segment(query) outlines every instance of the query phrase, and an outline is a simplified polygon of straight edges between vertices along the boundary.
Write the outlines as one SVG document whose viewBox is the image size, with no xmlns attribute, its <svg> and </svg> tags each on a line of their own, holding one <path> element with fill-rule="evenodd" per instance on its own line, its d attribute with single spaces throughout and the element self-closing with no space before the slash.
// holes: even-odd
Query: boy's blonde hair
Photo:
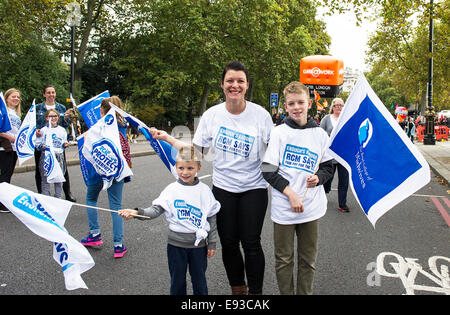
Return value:
<svg viewBox="0 0 450 315">
<path fill-rule="evenodd" d="M 286 86 L 283 91 L 284 98 L 286 99 L 287 95 L 290 94 L 299 94 L 304 93 L 308 98 L 309 100 L 309 89 L 303 84 L 298 81 L 293 81 Z"/>
<path fill-rule="evenodd" d="M 185 162 L 195 161 L 200 165 L 202 159 L 202 155 L 200 151 L 196 149 L 194 145 L 188 145 L 181 148 L 180 148 L 176 156 L 176 161 L 187 161 Z"/>
</svg>

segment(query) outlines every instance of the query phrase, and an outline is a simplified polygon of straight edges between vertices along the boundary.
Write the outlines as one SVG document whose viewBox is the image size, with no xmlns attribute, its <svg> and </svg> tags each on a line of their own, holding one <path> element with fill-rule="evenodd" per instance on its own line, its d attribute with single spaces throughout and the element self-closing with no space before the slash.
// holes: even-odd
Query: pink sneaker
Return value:
<svg viewBox="0 0 450 315">
<path fill-rule="evenodd" d="M 89 234 L 85 239 L 84 237 L 81 241 L 81 244 L 85 246 L 98 246 L 103 244 L 101 236 L 101 234 L 96 235 L 95 237 L 91 234 Z"/>
<path fill-rule="evenodd" d="M 122 258 L 127 252 L 127 248 L 123 245 L 121 246 L 115 246 L 114 249 L 114 258 Z"/>
</svg>

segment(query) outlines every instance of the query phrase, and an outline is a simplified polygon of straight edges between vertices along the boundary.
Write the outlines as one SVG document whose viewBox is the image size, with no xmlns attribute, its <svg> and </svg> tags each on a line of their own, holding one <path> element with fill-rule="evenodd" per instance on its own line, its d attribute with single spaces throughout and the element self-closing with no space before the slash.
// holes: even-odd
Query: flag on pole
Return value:
<svg viewBox="0 0 450 315">
<path fill-rule="evenodd" d="M 103 117 L 84 134 L 84 144 L 82 149 L 82 153 L 87 160 L 92 164 L 98 174 L 102 177 L 103 183 L 103 190 L 108 189 L 111 185 L 113 180 L 115 179 L 119 181 L 133 174 L 123 154 L 121 147 L 119 132 L 117 124 L 116 112 L 114 108 L 111 108 L 105 116 Z"/>
<path fill-rule="evenodd" d="M 153 138 L 150 133 L 150 128 L 144 123 L 137 118 L 127 113 L 110 102 L 111 107 L 113 107 L 121 116 L 127 120 L 129 124 L 139 130 L 145 137 L 147 139 L 154 150 L 169 171 L 173 174 L 175 178 L 178 178 L 175 165 L 175 158 L 178 150 L 167 143 Z"/>
<path fill-rule="evenodd" d="M 34 156 L 35 147 L 36 141 L 36 112 L 35 99 L 33 102 L 23 121 L 16 138 L 16 151 L 18 156 L 19 166 L 24 162 L 30 158 Z"/>
<path fill-rule="evenodd" d="M 41 195 L 25 189 L 4 182 L 0 184 L 0 201 L 4 205 L 23 223 L 34 233 L 47 240 L 53 242 L 53 256 L 56 261 L 62 268 L 64 276 L 66 290 L 72 290 L 87 287 L 80 275 L 95 265 L 94 261 L 86 248 L 69 234 L 64 225 L 69 212 L 72 206 L 71 202 L 53 197 Z"/>
<path fill-rule="evenodd" d="M 0 92 L 0 132 L 6 132 L 10 130 L 11 130 L 11 125 L 9 117 L 5 99 L 4 100 L 4 96 L 2 92 Z"/>
<path fill-rule="evenodd" d="M 94 97 L 77 106 L 71 94 L 71 98 L 72 102 L 74 106 L 78 109 L 84 120 L 88 128 L 94 125 L 97 121 L 101 119 L 100 111 L 100 107 L 101 103 L 104 98 L 110 97 L 109 91 L 106 91 Z"/>
<path fill-rule="evenodd" d="M 314 89 L 315 101 L 317 104 L 319 102 L 321 98 L 317 91 L 315 90 Z"/>
<path fill-rule="evenodd" d="M 425 185 L 430 181 L 430 171 L 427 162 L 410 140 L 371 88 L 364 75 L 360 75 L 356 85 L 345 104 L 337 123 L 330 136 L 330 150 L 335 159 L 349 171 L 351 188 L 358 202 L 374 227 L 377 220 L 390 209 Z"/>
</svg>

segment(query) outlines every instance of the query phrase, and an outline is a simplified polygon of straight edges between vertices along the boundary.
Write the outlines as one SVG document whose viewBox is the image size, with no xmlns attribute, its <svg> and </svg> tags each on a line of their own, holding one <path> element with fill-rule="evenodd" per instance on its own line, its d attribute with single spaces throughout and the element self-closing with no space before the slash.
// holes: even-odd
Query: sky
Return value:
<svg viewBox="0 0 450 315">
<path fill-rule="evenodd" d="M 344 62 L 344 67 L 349 67 L 355 70 L 365 71 L 369 70 L 364 61 L 367 44 L 370 34 L 374 32 L 376 28 L 376 23 L 364 21 L 363 25 L 359 26 L 356 26 L 356 18 L 353 13 L 349 13 L 341 14 L 337 14 L 330 16 L 320 18 L 325 21 L 327 25 L 327 32 L 331 39 L 330 52 L 332 56 L 342 59 Z"/>
</svg>

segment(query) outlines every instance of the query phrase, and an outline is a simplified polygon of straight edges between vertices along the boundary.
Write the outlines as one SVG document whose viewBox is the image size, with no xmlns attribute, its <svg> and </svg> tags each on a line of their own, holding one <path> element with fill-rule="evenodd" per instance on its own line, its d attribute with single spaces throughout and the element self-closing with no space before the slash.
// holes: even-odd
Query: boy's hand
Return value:
<svg viewBox="0 0 450 315">
<path fill-rule="evenodd" d="M 133 216 L 138 214 L 138 212 L 137 210 L 127 209 L 121 209 L 123 210 L 119 210 L 118 213 L 119 215 L 128 220 L 133 218 L 135 217 Z"/>
<path fill-rule="evenodd" d="M 319 182 L 319 179 L 317 175 L 310 175 L 309 177 L 308 175 L 306 186 L 307 184 L 307 188 L 311 188 L 316 187 Z"/>
<path fill-rule="evenodd" d="M 302 199 L 288 186 L 287 185 L 283 192 L 288 198 L 293 212 L 303 212 L 304 210 Z"/>
<path fill-rule="evenodd" d="M 215 254 L 216 250 L 212 249 L 208 249 L 207 252 L 207 258 L 212 258 Z"/>
</svg>

